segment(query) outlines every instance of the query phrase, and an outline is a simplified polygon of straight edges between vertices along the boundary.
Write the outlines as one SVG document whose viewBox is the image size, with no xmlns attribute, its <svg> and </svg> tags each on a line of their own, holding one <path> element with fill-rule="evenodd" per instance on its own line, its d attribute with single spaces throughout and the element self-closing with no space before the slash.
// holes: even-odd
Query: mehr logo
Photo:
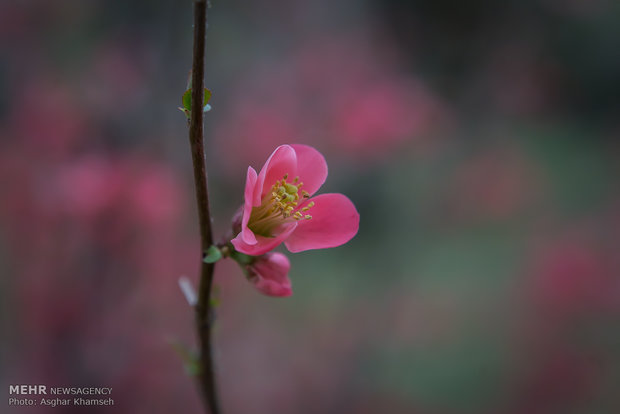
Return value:
<svg viewBox="0 0 620 414">
<path fill-rule="evenodd" d="M 35 395 L 47 394 L 46 385 L 9 385 L 9 394 L 17 394 L 26 395 L 37 394 Z"/>
</svg>

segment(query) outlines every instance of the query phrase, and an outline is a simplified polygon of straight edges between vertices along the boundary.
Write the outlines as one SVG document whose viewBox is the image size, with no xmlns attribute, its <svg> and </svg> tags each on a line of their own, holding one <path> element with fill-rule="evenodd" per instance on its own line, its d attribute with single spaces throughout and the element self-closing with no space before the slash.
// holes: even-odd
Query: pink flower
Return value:
<svg viewBox="0 0 620 414">
<path fill-rule="evenodd" d="M 328 171 L 324 157 L 314 148 L 303 145 L 281 145 L 274 151 L 258 174 L 252 167 L 248 167 L 240 233 L 231 241 L 236 250 L 249 255 L 258 256 L 270 251 L 283 242 L 291 253 L 314 249 L 336 247 L 347 242 L 357 233 L 359 225 L 359 215 L 353 203 L 344 195 L 335 193 L 325 194 L 310 198 L 325 181 Z"/>
<path fill-rule="evenodd" d="M 248 279 L 254 286 L 258 290 L 265 295 L 279 297 L 286 297 L 292 294 L 291 282 L 288 277 L 288 273 L 290 269 L 290 263 L 288 259 L 283 253 L 271 252 L 257 258 L 255 262 L 247 266 L 246 270 Z"/>
</svg>

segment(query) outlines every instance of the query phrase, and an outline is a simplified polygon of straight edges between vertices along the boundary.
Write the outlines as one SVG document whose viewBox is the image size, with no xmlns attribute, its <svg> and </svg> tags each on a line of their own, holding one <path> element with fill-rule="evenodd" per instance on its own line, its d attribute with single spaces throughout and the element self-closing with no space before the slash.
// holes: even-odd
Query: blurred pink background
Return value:
<svg viewBox="0 0 620 414">
<path fill-rule="evenodd" d="M 277 144 L 310 144 L 325 154 L 331 173 L 322 191 L 347 193 L 362 214 L 359 235 L 344 247 L 290 255 L 294 295 L 286 299 L 267 298 L 253 289 L 233 262 L 217 264 L 216 283 L 220 303 L 215 331 L 218 384 L 224 413 L 581 414 L 620 412 L 620 329 L 620 167 L 620 77 L 620 6 L 609 1 L 403 1 L 214 1 L 209 13 L 206 85 L 214 93 L 206 119 L 206 146 L 216 237 L 222 236 L 240 203 L 247 165 L 259 168 Z M 196 283 L 200 254 L 186 121 L 179 110 L 191 60 L 191 5 L 172 1 L 90 2 L 33 0 L 0 4 L 0 384 L 6 401 L 11 384 L 112 387 L 115 406 L 89 408 L 92 413 L 201 413 L 199 394 L 170 343 L 179 341 L 194 346 L 192 313 L 176 281 L 184 274 Z M 2 407 L 9 413 L 85 413 L 83 407 Z"/>
</svg>

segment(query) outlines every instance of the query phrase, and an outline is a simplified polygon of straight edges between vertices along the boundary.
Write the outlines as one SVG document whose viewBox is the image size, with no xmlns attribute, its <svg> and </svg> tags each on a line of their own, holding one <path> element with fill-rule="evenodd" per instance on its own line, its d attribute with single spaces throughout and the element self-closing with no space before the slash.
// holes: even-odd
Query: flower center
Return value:
<svg viewBox="0 0 620 414">
<path fill-rule="evenodd" d="M 288 174 L 285 174 L 282 179 L 276 181 L 269 192 L 262 199 L 261 205 L 252 209 L 251 215 L 247 226 L 256 234 L 267 237 L 273 237 L 273 230 L 278 226 L 284 223 L 303 219 L 310 220 L 312 216 L 305 213 L 314 206 L 314 202 L 310 202 L 303 207 L 299 207 L 300 203 L 311 196 L 305 190 L 301 190 L 303 183 L 299 181 L 299 177 L 297 177 L 291 182 L 287 182 Z"/>
</svg>

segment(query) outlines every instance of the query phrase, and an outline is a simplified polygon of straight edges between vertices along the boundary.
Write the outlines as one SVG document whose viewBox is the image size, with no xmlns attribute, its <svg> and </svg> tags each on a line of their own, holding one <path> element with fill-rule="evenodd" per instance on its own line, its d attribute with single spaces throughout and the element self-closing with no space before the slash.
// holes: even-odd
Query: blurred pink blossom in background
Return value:
<svg viewBox="0 0 620 414">
<path fill-rule="evenodd" d="M 407 73 L 397 57 L 398 53 L 384 44 L 370 45 L 361 34 L 340 35 L 335 34 L 324 39 L 309 39 L 298 49 L 266 67 L 259 67 L 247 73 L 248 78 L 239 80 L 224 116 L 218 119 L 214 137 L 218 152 L 234 151 L 236 158 L 224 166 L 228 168 L 257 163 L 256 154 L 264 154 L 271 148 L 289 141 L 310 142 L 335 154 L 361 160 L 385 158 L 413 143 L 423 148 L 433 130 L 438 130 L 448 118 L 446 108 L 422 81 Z"/>
</svg>

